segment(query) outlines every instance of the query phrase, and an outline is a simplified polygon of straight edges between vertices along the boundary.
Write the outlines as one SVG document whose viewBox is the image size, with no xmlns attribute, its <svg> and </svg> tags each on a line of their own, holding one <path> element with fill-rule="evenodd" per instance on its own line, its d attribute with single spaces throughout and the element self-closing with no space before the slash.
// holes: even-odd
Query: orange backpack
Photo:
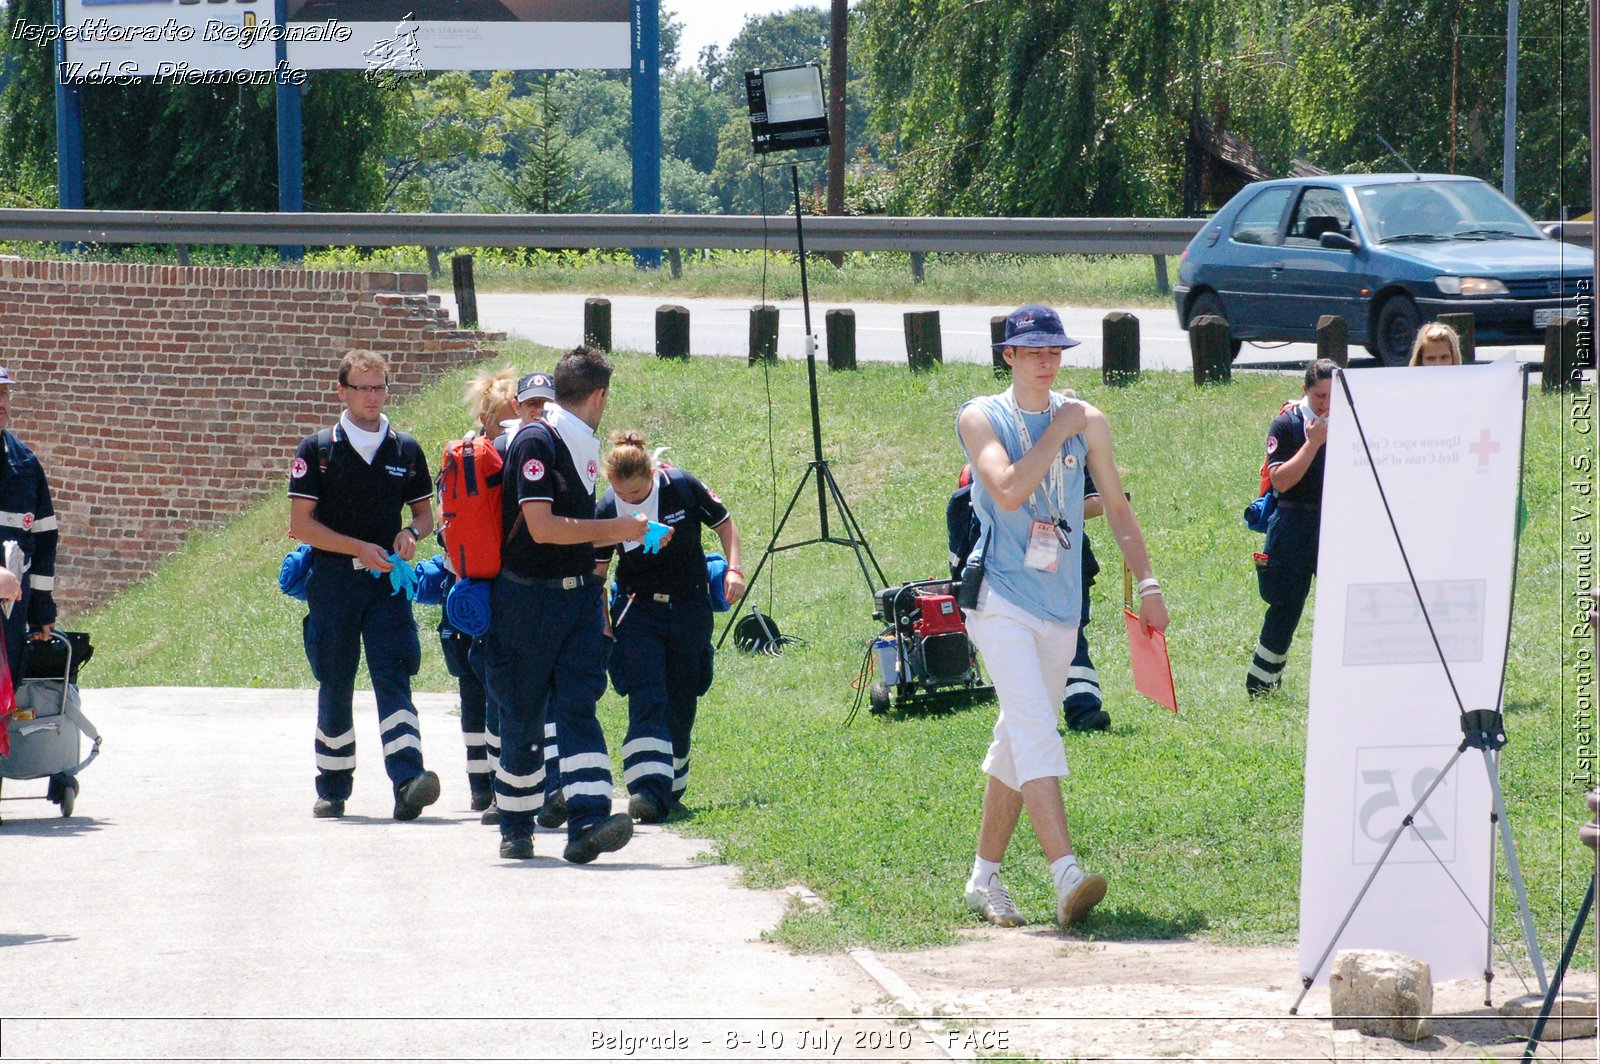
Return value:
<svg viewBox="0 0 1600 1064">
<path fill-rule="evenodd" d="M 446 446 L 437 483 L 441 517 L 440 533 L 451 566 L 459 577 L 489 579 L 498 575 L 501 567 L 502 529 L 502 488 L 504 460 L 488 437 L 470 431 L 467 436 Z"/>
</svg>

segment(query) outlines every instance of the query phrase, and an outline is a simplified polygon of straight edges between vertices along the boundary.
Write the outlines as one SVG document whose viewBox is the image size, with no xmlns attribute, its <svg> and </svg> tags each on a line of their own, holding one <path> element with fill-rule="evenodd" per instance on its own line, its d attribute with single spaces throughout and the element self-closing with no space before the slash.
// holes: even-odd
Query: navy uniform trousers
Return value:
<svg viewBox="0 0 1600 1064">
<path fill-rule="evenodd" d="M 1247 690 L 1251 692 L 1267 691 L 1279 686 L 1289 649 L 1311 587 L 1317 564 L 1320 508 L 1280 501 L 1270 520 L 1263 550 L 1267 560 L 1257 565 L 1258 589 L 1268 606 L 1246 679 Z"/>
<path fill-rule="evenodd" d="M 470 792 L 474 797 L 491 794 L 494 765 L 498 752 L 498 744 L 495 738 L 498 714 L 489 702 L 484 681 L 481 640 L 455 630 L 444 624 L 438 629 L 443 657 L 448 671 L 457 683 Z"/>
<path fill-rule="evenodd" d="M 420 665 L 420 641 L 408 598 L 394 593 L 387 575 L 375 578 L 370 571 L 354 569 L 349 557 L 316 554 L 307 588 L 309 611 L 303 623 L 304 644 L 311 670 L 319 684 L 315 758 L 318 771 L 315 788 L 319 797 L 339 801 L 350 797 L 356 760 L 352 707 L 353 692 L 363 645 L 377 705 L 385 766 L 397 797 L 400 787 L 423 771 L 418 720 L 412 700 L 410 680 Z"/>
<path fill-rule="evenodd" d="M 713 673 L 712 612 L 707 595 L 700 592 L 664 604 L 639 594 L 619 624 L 615 618 L 627 600 L 623 599 L 613 606 L 614 646 L 610 669 L 613 687 L 628 698 L 629 725 L 622 751 L 625 783 L 631 795 L 648 794 L 665 810 L 681 802 L 688 780 L 691 733 L 696 716 L 698 698 L 710 688 Z"/>
<path fill-rule="evenodd" d="M 569 838 L 574 838 L 611 813 L 612 776 L 604 736 L 596 716 L 596 704 L 604 692 L 609 645 L 603 630 L 602 589 L 598 582 L 565 589 L 523 583 L 504 572 L 492 585 L 491 626 L 485 645 L 487 690 L 500 709 L 500 766 L 495 779 L 502 837 L 532 834 L 534 818 L 544 805 L 547 775 L 543 750 L 546 720 L 553 722 L 561 737 L 560 776 L 567 802 Z"/>
</svg>

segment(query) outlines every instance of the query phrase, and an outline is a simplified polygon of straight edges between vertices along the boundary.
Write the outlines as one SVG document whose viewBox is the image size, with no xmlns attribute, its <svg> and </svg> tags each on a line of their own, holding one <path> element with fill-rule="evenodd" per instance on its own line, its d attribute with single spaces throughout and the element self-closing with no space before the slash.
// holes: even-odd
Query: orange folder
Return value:
<svg viewBox="0 0 1600 1064">
<path fill-rule="evenodd" d="M 1138 615 L 1125 607 L 1124 612 L 1129 644 L 1129 655 L 1135 688 L 1139 692 L 1174 713 L 1178 713 L 1178 708 L 1165 635 L 1161 630 L 1152 628 L 1147 636 Z"/>
</svg>

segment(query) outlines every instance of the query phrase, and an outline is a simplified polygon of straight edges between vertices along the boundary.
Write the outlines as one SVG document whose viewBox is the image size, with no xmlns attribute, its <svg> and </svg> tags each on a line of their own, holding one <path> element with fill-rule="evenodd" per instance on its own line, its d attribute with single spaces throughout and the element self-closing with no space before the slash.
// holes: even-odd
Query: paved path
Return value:
<svg viewBox="0 0 1600 1064">
<path fill-rule="evenodd" d="M 1313 993 L 1297 1019 L 1285 1014 L 1295 995 L 1294 950 L 1225 948 L 1201 942 L 1097 943 L 1066 938 L 1052 928 L 974 929 L 956 946 L 905 954 L 800 955 L 762 941 L 796 896 L 739 887 L 735 870 L 704 859 L 705 844 L 659 827 L 642 828 L 627 848 L 582 868 L 559 860 L 562 836 L 540 831 L 533 862 L 500 861 L 496 834 L 468 810 L 458 723 L 449 695 L 418 696 L 426 760 L 444 777 L 443 799 L 415 823 L 392 822 L 370 693 L 357 694 L 357 789 L 341 822 L 311 819 L 313 691 L 116 688 L 84 690 L 85 711 L 106 736 L 103 755 L 85 771 L 74 817 L 61 819 L 39 781 L 6 781 L 0 809 L 0 1060 L 409 1060 L 650 1061 L 971 1060 L 980 1055 L 1089 1062 L 1178 1057 L 1210 1061 L 1483 1059 L 1473 1043 L 1494 1045 L 1496 1059 L 1514 1059 L 1508 1025 L 1480 1007 L 1481 984 L 1449 984 L 1438 999 L 1441 1036 L 1414 1048 L 1329 1029 L 1326 992 Z M 1594 1059 L 1594 1040 L 1559 1045 L 1563 1059 Z M 1496 999 L 1517 991 L 1503 972 Z M 1592 991 L 1592 971 L 1575 980 Z"/>
<path fill-rule="evenodd" d="M 655 308 L 668 303 L 686 306 L 691 312 L 691 350 L 698 354 L 746 357 L 748 353 L 748 313 L 756 298 L 681 298 L 659 295 L 612 295 L 613 345 L 619 350 L 653 351 Z M 939 309 L 945 361 L 990 363 L 989 320 L 1015 308 L 1001 306 L 855 303 L 859 361 L 905 362 L 903 315 L 906 311 Z M 517 294 L 483 293 L 477 296 L 481 326 L 561 349 L 581 341 L 584 293 Z M 1135 308 L 1140 323 L 1142 364 L 1145 368 L 1184 371 L 1192 369 L 1187 333 L 1178 326 L 1171 306 Z M 1082 342 L 1065 354 L 1068 366 L 1099 368 L 1102 355 L 1102 323 L 1108 308 L 1069 308 L 1062 312 L 1067 333 Z M 1315 355 L 1315 344 L 1295 344 L 1260 347 L 1246 344 L 1235 364 L 1236 369 L 1299 371 Z M 804 358 L 803 310 L 799 300 L 775 301 L 780 310 L 779 357 Z M 812 327 L 818 343 L 818 359 L 826 363 L 824 313 L 839 304 L 812 302 Z M 1486 349 L 1491 360 L 1514 350 L 1523 361 L 1542 361 L 1542 348 L 1528 347 Z M 1354 368 L 1377 367 L 1376 361 L 1359 346 L 1351 351 Z M 440 292 L 444 304 L 455 314 L 453 295 Z"/>
</svg>

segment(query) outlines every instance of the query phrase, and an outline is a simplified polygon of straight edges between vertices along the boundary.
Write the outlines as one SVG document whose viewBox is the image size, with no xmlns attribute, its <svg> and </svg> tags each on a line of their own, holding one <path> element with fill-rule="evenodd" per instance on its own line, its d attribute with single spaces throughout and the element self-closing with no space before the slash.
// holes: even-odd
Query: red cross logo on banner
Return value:
<svg viewBox="0 0 1600 1064">
<path fill-rule="evenodd" d="M 1488 429 L 1482 429 L 1480 433 L 1478 439 L 1469 445 L 1468 450 L 1478 457 L 1479 468 L 1488 467 L 1491 456 L 1499 452 L 1502 448 L 1501 444 L 1491 439 Z"/>
</svg>

